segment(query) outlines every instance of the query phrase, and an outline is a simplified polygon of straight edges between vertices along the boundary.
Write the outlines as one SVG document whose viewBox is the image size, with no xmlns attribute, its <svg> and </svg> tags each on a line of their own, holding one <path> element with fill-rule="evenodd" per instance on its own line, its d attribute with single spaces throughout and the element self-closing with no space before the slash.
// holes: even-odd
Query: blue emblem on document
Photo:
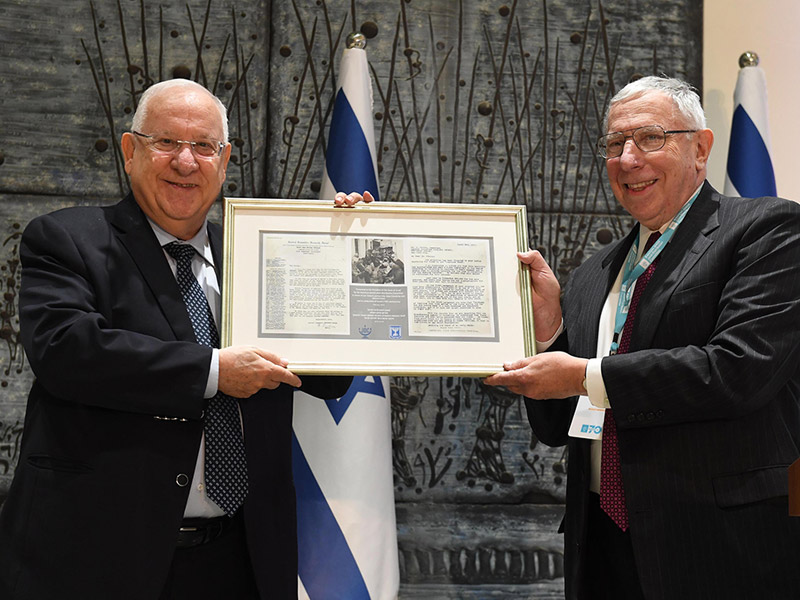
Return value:
<svg viewBox="0 0 800 600">
<path fill-rule="evenodd" d="M 358 331 L 362 336 L 364 338 L 368 338 L 369 336 L 372 332 L 372 328 L 369 327 L 365 325 L 358 329 Z"/>
<path fill-rule="evenodd" d="M 401 339 L 402 337 L 402 327 L 400 326 L 390 326 L 390 338 L 393 339 Z"/>
</svg>

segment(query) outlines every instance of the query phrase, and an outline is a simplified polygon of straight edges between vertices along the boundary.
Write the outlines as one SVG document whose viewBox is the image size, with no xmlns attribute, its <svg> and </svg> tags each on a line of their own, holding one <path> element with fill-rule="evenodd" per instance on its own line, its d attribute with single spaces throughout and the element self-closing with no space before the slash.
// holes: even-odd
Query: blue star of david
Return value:
<svg viewBox="0 0 800 600">
<path fill-rule="evenodd" d="M 378 396 L 384 398 L 386 397 L 382 380 L 379 376 L 355 376 L 347 392 L 340 398 L 325 401 L 332 416 L 337 425 L 341 422 L 350 406 L 358 393 L 363 393 Z"/>
</svg>

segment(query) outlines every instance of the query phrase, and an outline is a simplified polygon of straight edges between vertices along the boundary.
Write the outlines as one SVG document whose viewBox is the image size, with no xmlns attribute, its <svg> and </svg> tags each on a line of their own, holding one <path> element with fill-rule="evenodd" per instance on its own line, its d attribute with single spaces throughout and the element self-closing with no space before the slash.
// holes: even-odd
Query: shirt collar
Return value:
<svg viewBox="0 0 800 600">
<path fill-rule="evenodd" d="M 655 230 L 651 230 L 642 224 L 640 222 L 639 239 L 639 246 L 638 250 L 640 257 L 643 253 L 644 246 L 650 235 L 656 231 Z M 705 182 L 700 184 L 700 185 L 681 207 L 682 208 L 688 202 L 698 195 Z M 672 222 L 672 219 L 662 225 L 658 230 L 662 235 Z M 678 212 L 680 212 L 679 208 Z"/>
<path fill-rule="evenodd" d="M 148 217 L 147 218 L 149 223 L 159 243 L 162 247 L 171 242 L 177 241 L 191 245 L 202 258 L 209 264 L 213 266 L 214 262 L 209 241 L 207 227 L 207 219 L 203 225 L 195 236 L 188 240 L 181 240 L 166 231 Z"/>
<path fill-rule="evenodd" d="M 640 222 L 640 233 L 639 231 L 640 248 L 644 248 L 642 247 L 651 234 L 655 232 L 655 230 L 651 230 L 642 224 Z M 697 188 L 686 200 L 683 205 L 679 208 L 678 213 L 685 204 L 698 195 L 705 182 L 703 182 Z M 662 235 L 672 222 L 672 219 L 663 224 L 658 230 Z"/>
</svg>

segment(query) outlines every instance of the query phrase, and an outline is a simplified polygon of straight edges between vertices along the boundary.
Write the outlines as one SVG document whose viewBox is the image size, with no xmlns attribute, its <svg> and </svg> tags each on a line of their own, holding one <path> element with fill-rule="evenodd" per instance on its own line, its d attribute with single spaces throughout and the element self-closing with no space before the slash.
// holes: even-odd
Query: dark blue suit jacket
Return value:
<svg viewBox="0 0 800 600">
<path fill-rule="evenodd" d="M 21 241 L 22 277 L 20 320 L 24 346 L 36 378 L 30 393 L 18 467 L 0 518 L 0 599 L 66 598 L 132 600 L 158 597 L 166 577 L 189 490 L 182 475 L 192 478 L 202 432 L 203 399 L 212 350 L 197 344 L 180 291 L 149 224 L 131 195 L 115 206 L 99 208 L 70 208 L 32 220 Z M 266 598 L 294 598 L 297 590 L 295 500 L 291 466 L 292 388 L 284 385 L 273 391 L 264 390 L 241 403 L 251 488 L 243 509 L 251 557 L 261 593 Z M 351 378 L 305 377 L 303 390 L 320 397 L 335 398 L 345 393 Z M 222 229 L 211 223 L 208 230 L 216 265 L 222 265 Z"/>
<path fill-rule="evenodd" d="M 630 520 L 630 531 L 641 582 L 647 599 L 753 598 L 800 599 L 800 520 L 787 517 L 787 468 L 800 453 L 800 205 L 773 197 L 748 200 L 721 196 L 707 183 L 664 252 L 639 305 L 629 353 L 603 358 L 602 372 L 617 424 L 623 477 Z M 587 505 L 590 474 L 590 442 L 566 437 L 576 400 L 525 401 L 534 433 L 547 445 L 569 445 L 567 505 L 564 523 L 567 598 L 592 598 L 591 589 L 584 586 Z M 595 357 L 600 311 L 636 234 L 636 227 L 628 237 L 592 256 L 574 272 L 563 296 L 565 331 L 554 347 L 581 357 Z"/>
</svg>

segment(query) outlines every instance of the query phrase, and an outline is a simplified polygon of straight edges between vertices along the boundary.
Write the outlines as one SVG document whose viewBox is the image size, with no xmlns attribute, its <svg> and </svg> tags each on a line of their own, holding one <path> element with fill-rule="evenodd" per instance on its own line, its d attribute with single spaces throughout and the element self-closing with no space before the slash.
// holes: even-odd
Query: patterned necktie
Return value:
<svg viewBox="0 0 800 600">
<path fill-rule="evenodd" d="M 219 392 L 209 402 L 204 417 L 205 445 L 205 468 L 206 490 L 207 496 L 229 515 L 235 513 L 246 497 L 248 489 L 247 466 L 237 400 Z M 198 343 L 215 348 L 219 347 L 219 336 L 206 298 L 191 268 L 195 250 L 191 245 L 172 242 L 163 247 L 177 262 L 176 276 Z"/>
<path fill-rule="evenodd" d="M 601 507 L 612 520 L 625 532 L 628 527 L 628 515 L 626 505 L 624 488 L 621 474 L 619 450 L 616 425 L 612 409 L 607 409 L 605 413 L 602 438 L 600 501 Z M 659 255 L 638 278 L 636 282 L 624 327 L 622 332 L 617 353 L 625 353 L 629 349 L 633 325 L 640 297 L 648 283 L 659 260 Z M 645 253 L 651 247 L 660 236 L 660 232 L 653 232 L 645 243 Z"/>
</svg>

